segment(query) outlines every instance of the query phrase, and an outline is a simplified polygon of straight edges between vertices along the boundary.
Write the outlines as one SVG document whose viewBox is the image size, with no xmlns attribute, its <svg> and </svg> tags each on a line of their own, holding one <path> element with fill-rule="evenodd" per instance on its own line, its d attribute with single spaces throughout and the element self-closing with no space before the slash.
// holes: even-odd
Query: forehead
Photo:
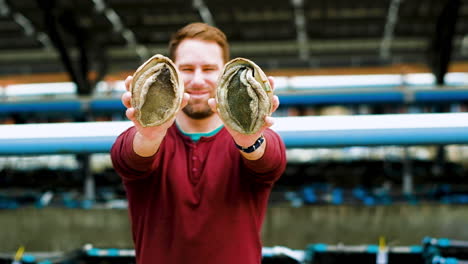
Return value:
<svg viewBox="0 0 468 264">
<path fill-rule="evenodd" d="M 175 63 L 179 65 L 182 64 L 223 64 L 222 48 L 214 41 L 208 41 L 196 39 L 185 39 L 180 43 L 175 52 Z"/>
</svg>

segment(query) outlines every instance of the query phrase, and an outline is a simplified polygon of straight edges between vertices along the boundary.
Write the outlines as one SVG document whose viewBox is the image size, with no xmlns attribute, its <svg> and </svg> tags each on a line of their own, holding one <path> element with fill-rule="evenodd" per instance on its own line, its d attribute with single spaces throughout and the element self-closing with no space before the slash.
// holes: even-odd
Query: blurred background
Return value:
<svg viewBox="0 0 468 264">
<path fill-rule="evenodd" d="M 0 0 L 0 143 L 0 263 L 134 263 L 125 196 L 119 177 L 112 168 L 108 153 L 109 144 L 82 143 L 79 133 L 93 135 L 101 123 L 126 121 L 125 110 L 119 99 L 125 88 L 122 80 L 155 53 L 167 55 L 167 43 L 172 33 L 188 23 L 200 21 L 216 26 L 225 32 L 231 44 L 231 57 L 244 57 L 255 61 L 267 74 L 275 77 L 276 88 L 281 104 L 275 114 L 278 118 L 355 116 L 418 115 L 423 119 L 433 114 L 442 114 L 466 129 L 468 122 L 466 116 L 456 120 L 457 115 L 468 110 L 468 0 L 326 0 L 258 0 L 254 1 L 182 0 Z M 287 170 L 274 188 L 262 234 L 264 246 L 264 263 L 441 263 L 451 258 L 468 261 L 468 141 L 454 132 L 432 142 L 432 135 L 437 136 L 439 123 L 435 122 L 425 135 L 404 130 L 403 139 L 388 143 L 370 129 L 369 136 L 374 143 L 336 143 L 346 136 L 347 123 L 343 123 L 343 134 L 316 143 L 286 141 L 288 160 Z M 76 147 L 52 148 L 52 142 L 30 137 L 50 128 L 47 124 L 57 124 L 63 134 L 71 135 L 63 145 L 84 145 L 85 151 Z M 75 124 L 89 124 L 73 129 Z M 113 131 L 113 138 L 122 131 Z M 422 142 L 412 138 L 425 137 Z"/>
</svg>

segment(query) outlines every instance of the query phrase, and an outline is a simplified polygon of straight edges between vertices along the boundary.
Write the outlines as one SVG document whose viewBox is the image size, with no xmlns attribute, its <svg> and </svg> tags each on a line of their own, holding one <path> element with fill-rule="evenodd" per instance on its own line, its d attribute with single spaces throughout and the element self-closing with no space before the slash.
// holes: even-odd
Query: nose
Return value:
<svg viewBox="0 0 468 264">
<path fill-rule="evenodd" d="M 194 73 L 190 82 L 192 87 L 200 87 L 204 86 L 205 82 L 204 76 L 202 71 L 200 69 L 196 69 L 194 72 Z"/>
</svg>

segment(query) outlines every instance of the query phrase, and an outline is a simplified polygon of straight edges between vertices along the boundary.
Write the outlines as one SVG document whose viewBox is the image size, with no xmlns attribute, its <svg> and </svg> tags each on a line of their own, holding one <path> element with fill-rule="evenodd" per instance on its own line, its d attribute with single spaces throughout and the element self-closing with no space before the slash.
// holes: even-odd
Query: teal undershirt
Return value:
<svg viewBox="0 0 468 264">
<path fill-rule="evenodd" d="M 189 133 L 185 132 L 179 127 L 177 123 L 176 122 L 177 127 L 182 134 L 189 137 L 194 142 L 198 142 L 198 140 L 202 137 L 208 137 L 213 136 L 219 132 L 223 127 L 223 125 L 220 126 L 212 131 L 204 133 Z"/>
</svg>

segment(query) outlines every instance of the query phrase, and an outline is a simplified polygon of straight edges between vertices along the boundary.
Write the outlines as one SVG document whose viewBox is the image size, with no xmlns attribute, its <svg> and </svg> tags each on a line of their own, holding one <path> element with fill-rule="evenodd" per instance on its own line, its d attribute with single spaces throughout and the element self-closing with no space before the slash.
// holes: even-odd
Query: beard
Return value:
<svg viewBox="0 0 468 264">
<path fill-rule="evenodd" d="M 193 119 L 195 119 L 199 120 L 207 118 L 213 115 L 214 113 L 209 106 L 207 102 L 203 103 L 205 104 L 201 106 L 195 106 L 194 103 L 189 101 L 189 102 L 182 110 L 186 115 Z"/>
</svg>

